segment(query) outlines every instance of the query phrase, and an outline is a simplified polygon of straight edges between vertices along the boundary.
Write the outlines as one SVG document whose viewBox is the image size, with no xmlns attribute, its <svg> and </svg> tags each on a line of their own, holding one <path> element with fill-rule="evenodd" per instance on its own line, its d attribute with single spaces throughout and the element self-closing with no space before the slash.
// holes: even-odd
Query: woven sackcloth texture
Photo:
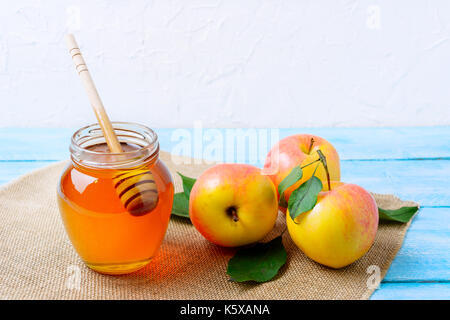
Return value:
<svg viewBox="0 0 450 320">
<path fill-rule="evenodd" d="M 284 233 L 283 242 L 288 252 L 288 261 L 274 280 L 260 284 L 249 283 L 243 284 L 230 282 L 226 272 L 227 263 L 235 250 L 217 247 L 205 240 L 188 221 L 176 217 L 172 218 L 162 246 L 150 264 L 135 273 L 122 276 L 110 276 L 99 274 L 87 268 L 79 258 L 66 235 L 58 210 L 56 199 L 56 186 L 66 162 L 59 162 L 25 175 L 0 188 L 0 299 L 368 299 L 374 290 L 369 278 L 373 273 L 368 272 L 368 267 L 373 265 L 380 268 L 383 278 L 402 243 L 409 224 L 385 223 L 380 225 L 374 245 L 364 257 L 346 268 L 335 270 L 320 265 L 308 259 L 291 241 L 288 232 Z M 160 157 L 171 170 L 178 192 L 182 189 L 180 180 L 175 171 L 181 172 L 188 176 L 197 177 L 209 166 L 185 159 L 171 157 L 169 153 L 161 152 Z M 413 202 L 404 202 L 394 196 L 374 194 L 377 202 L 387 209 L 408 205 L 418 205 Z M 282 231 L 285 225 L 284 214 L 280 213 L 275 229 L 266 238 L 271 239 Z"/>
</svg>

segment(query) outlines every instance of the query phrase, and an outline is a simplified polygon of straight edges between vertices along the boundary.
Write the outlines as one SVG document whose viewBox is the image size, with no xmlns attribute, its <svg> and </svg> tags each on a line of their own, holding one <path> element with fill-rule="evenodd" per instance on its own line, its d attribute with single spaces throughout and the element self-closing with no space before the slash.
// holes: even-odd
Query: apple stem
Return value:
<svg viewBox="0 0 450 320">
<path fill-rule="evenodd" d="M 327 167 L 325 165 L 325 169 L 327 178 L 328 188 L 330 192 L 331 190 L 331 186 L 329 172 Z"/>
<path fill-rule="evenodd" d="M 310 154 L 314 143 L 315 142 L 314 139 L 315 138 L 311 138 L 310 144 L 308 152 L 308 154 Z"/>
<path fill-rule="evenodd" d="M 240 221 L 239 220 L 239 218 L 237 214 L 237 210 L 236 207 L 232 206 L 226 209 L 227 213 L 227 214 L 231 216 L 234 222 Z"/>
<path fill-rule="evenodd" d="M 323 165 L 325 170 L 327 179 L 328 187 L 329 191 L 331 191 L 331 187 L 330 178 L 329 172 L 325 155 L 324 155 L 320 149 L 316 151 L 319 155 L 319 158 Z"/>
</svg>

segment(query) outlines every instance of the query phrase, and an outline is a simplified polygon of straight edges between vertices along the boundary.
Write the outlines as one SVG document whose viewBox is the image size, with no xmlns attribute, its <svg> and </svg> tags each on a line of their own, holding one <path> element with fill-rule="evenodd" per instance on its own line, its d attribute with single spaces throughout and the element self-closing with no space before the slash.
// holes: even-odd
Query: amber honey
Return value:
<svg viewBox="0 0 450 320">
<path fill-rule="evenodd" d="M 122 274 L 132 272 L 145 266 L 154 256 L 162 242 L 169 222 L 173 199 L 174 189 L 170 173 L 158 156 L 159 149 L 156 135 L 150 129 L 132 124 L 122 123 L 113 123 L 124 152 L 123 154 L 110 154 L 97 126 L 92 126 L 81 129 L 72 140 L 71 150 L 72 160 L 62 174 L 58 188 L 58 199 L 61 215 L 68 235 L 74 247 L 83 261 L 92 269 L 101 273 L 112 274 Z M 118 177 L 138 177 L 142 172 L 150 172 L 152 179 L 136 182 L 128 188 L 133 198 L 140 197 L 145 201 L 149 196 L 155 204 L 146 209 L 135 212 L 129 210 L 117 185 Z M 148 191 L 149 186 L 155 190 Z"/>
</svg>

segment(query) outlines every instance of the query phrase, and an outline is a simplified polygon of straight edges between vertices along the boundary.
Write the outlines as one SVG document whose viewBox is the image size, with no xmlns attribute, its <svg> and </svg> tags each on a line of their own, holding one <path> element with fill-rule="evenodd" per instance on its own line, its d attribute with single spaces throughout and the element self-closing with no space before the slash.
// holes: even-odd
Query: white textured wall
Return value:
<svg viewBox="0 0 450 320">
<path fill-rule="evenodd" d="M 74 30 L 99 90 L 112 119 L 136 121 L 159 127 L 175 127 L 190 126 L 197 120 L 203 121 L 203 126 L 247 127 L 374 126 L 450 125 L 450 1 L 299 1 L 251 1 L 247 0 L 197 1 L 102 0 L 98 1 L 34 0 L 0 0 L 0 126 L 79 126 L 95 120 L 65 47 L 62 36 L 70 29 Z"/>
</svg>

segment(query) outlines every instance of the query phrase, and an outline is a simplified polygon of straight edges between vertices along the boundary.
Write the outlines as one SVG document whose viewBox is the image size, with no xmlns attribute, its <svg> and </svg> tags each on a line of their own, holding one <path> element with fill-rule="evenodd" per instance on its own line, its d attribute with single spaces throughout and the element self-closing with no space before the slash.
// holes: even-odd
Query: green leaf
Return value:
<svg viewBox="0 0 450 320">
<path fill-rule="evenodd" d="M 176 193 L 174 196 L 172 211 L 172 214 L 181 217 L 189 219 L 189 199 L 191 190 L 196 181 L 196 179 L 185 176 L 179 172 L 177 172 L 180 176 L 182 180 L 183 188 L 183 192 Z"/>
<path fill-rule="evenodd" d="M 190 219 L 189 218 L 189 200 L 184 192 L 180 192 L 175 194 L 174 197 L 172 210 L 172 214 L 181 217 Z"/>
<path fill-rule="evenodd" d="M 302 213 L 306 212 L 310 210 L 315 206 L 319 192 L 322 190 L 322 181 L 315 176 L 312 176 L 310 179 L 303 183 L 300 187 L 293 191 L 289 199 L 288 208 L 290 216 L 293 220 Z"/>
<path fill-rule="evenodd" d="M 402 207 L 398 209 L 394 210 L 390 210 L 379 208 L 378 207 L 379 217 L 380 221 L 393 221 L 405 223 L 408 222 L 419 209 L 418 205 L 412 207 Z"/>
<path fill-rule="evenodd" d="M 227 273 L 233 281 L 240 282 L 250 281 L 263 282 L 269 281 L 275 277 L 282 266 L 286 263 L 287 257 L 287 253 L 283 245 L 281 236 L 278 237 L 266 243 L 257 243 L 255 246 L 251 247 L 240 248 L 236 253 L 229 261 L 227 271 Z"/>
<path fill-rule="evenodd" d="M 294 167 L 290 172 L 280 183 L 278 187 L 278 192 L 280 196 L 279 205 L 282 207 L 287 207 L 287 202 L 285 198 L 284 193 L 287 189 L 293 185 L 301 179 L 303 174 L 301 167 L 299 166 Z"/>
<path fill-rule="evenodd" d="M 179 172 L 177 172 L 180 176 L 182 179 L 183 188 L 184 192 L 188 198 L 189 199 L 191 189 L 196 181 L 196 179 L 185 176 Z"/>
</svg>

